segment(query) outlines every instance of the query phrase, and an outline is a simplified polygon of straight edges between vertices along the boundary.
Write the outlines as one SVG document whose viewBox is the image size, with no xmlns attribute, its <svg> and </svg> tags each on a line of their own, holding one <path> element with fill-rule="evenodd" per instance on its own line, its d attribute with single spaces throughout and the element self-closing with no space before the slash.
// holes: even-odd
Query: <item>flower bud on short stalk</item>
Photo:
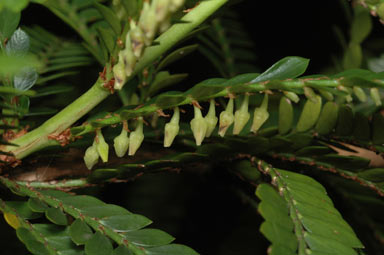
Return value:
<svg viewBox="0 0 384 255">
<path fill-rule="evenodd" d="M 115 81 L 114 85 L 114 89 L 119 90 L 122 88 L 126 80 L 125 67 L 124 63 L 122 59 L 122 52 L 120 52 L 119 55 L 119 61 L 115 66 L 114 64 L 113 70 Z"/>
<path fill-rule="evenodd" d="M 250 119 L 250 115 L 248 111 L 249 97 L 249 95 L 245 95 L 245 97 L 240 108 L 235 112 L 234 123 L 233 135 L 238 135 Z"/>
<path fill-rule="evenodd" d="M 288 91 L 289 92 L 285 91 L 283 92 L 286 97 L 292 101 L 296 103 L 298 103 L 300 99 L 298 95 L 296 93 Z"/>
<path fill-rule="evenodd" d="M 175 12 L 184 4 L 185 0 L 170 0 L 169 10 L 172 12 Z"/>
<path fill-rule="evenodd" d="M 151 44 L 156 33 L 158 22 L 157 24 L 156 17 L 156 4 L 152 3 L 151 6 L 148 2 L 144 2 L 143 7 L 142 13 L 140 17 L 138 25 L 142 30 L 144 32 L 145 40 L 145 45 L 148 46 Z"/>
<path fill-rule="evenodd" d="M 128 124 L 126 120 L 125 122 L 124 120 L 122 130 L 119 136 L 115 137 L 114 142 L 114 148 L 117 156 L 119 157 L 123 157 L 127 151 L 129 146 L 128 128 Z"/>
<path fill-rule="evenodd" d="M 94 141 L 93 145 L 87 148 L 87 149 L 84 156 L 84 161 L 86 165 L 86 167 L 90 170 L 92 169 L 94 165 L 96 165 L 99 159 L 99 154 L 97 150 L 96 142 Z"/>
<path fill-rule="evenodd" d="M 380 93 L 378 89 L 379 88 L 371 88 L 370 90 L 370 94 L 372 99 L 374 102 L 376 106 L 380 106 L 382 105 Z"/>
<path fill-rule="evenodd" d="M 216 117 L 215 106 L 215 102 L 212 98 L 210 101 L 210 105 L 209 110 L 207 114 L 204 118 L 207 124 L 207 129 L 205 137 L 210 137 L 216 126 L 218 121 L 218 118 Z"/>
<path fill-rule="evenodd" d="M 159 22 L 163 21 L 167 16 L 169 12 L 169 8 L 170 2 L 172 0 L 154 0 L 154 2 L 152 3 L 156 4 L 156 21 Z"/>
<path fill-rule="evenodd" d="M 164 147 L 170 147 L 173 142 L 179 131 L 179 121 L 180 117 L 179 108 L 177 107 L 174 108 L 174 113 L 169 123 L 166 123 L 165 127 L 164 136 Z"/>
<path fill-rule="evenodd" d="M 108 162 L 109 146 L 105 141 L 100 129 L 97 130 L 96 145 L 97 151 L 101 158 L 104 163 Z"/>
<path fill-rule="evenodd" d="M 219 130 L 218 134 L 222 137 L 224 137 L 225 134 L 230 125 L 234 122 L 234 117 L 233 113 L 234 105 L 233 100 L 231 97 L 229 100 L 226 108 L 225 111 L 221 112 L 219 119 Z"/>
<path fill-rule="evenodd" d="M 130 23 L 130 30 L 129 34 L 131 45 L 131 47 L 135 57 L 139 58 L 141 56 L 144 46 L 145 42 L 145 38 L 142 30 L 137 26 L 133 20 Z M 128 38 L 128 33 L 127 36 Z"/>
<path fill-rule="evenodd" d="M 122 57 L 125 67 L 125 75 L 129 77 L 132 73 L 136 64 L 137 60 L 137 59 L 133 52 L 132 47 L 132 43 L 130 37 L 130 33 L 127 33 L 126 40 L 125 50 L 121 51 L 122 55 Z M 119 53 L 119 57 L 120 59 L 120 55 Z"/>
<path fill-rule="evenodd" d="M 355 86 L 353 87 L 353 91 L 355 95 L 359 100 L 359 101 L 364 102 L 366 102 L 367 98 L 367 97 L 364 91 L 361 87 Z"/>
<path fill-rule="evenodd" d="M 253 123 L 252 122 L 251 132 L 256 133 L 260 128 L 266 121 L 269 117 L 269 114 L 267 110 L 268 106 L 268 94 L 265 94 L 264 97 L 263 101 L 260 107 L 256 108 L 254 112 Z"/>
<path fill-rule="evenodd" d="M 191 121 L 190 123 L 191 127 L 195 140 L 197 146 L 200 146 L 202 142 L 203 141 L 207 131 L 207 124 L 205 120 L 202 115 L 200 108 L 195 105 L 194 106 L 194 117 Z"/>
<path fill-rule="evenodd" d="M 129 139 L 129 154 L 127 154 L 131 156 L 134 155 L 141 145 L 144 139 L 143 126 L 143 121 L 144 123 L 143 117 L 139 117 L 137 121 L 137 125 L 135 131 L 131 132 Z"/>
</svg>

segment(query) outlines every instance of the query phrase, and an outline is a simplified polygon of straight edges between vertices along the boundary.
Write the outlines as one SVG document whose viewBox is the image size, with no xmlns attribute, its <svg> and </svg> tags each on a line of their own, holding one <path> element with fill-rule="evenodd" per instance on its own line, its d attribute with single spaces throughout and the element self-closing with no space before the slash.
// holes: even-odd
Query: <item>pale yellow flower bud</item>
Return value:
<svg viewBox="0 0 384 255">
<path fill-rule="evenodd" d="M 141 145 L 144 139 L 143 126 L 143 118 L 141 117 L 138 118 L 137 126 L 135 130 L 136 131 L 131 132 L 129 139 L 129 154 L 130 156 L 134 155 Z"/>
<path fill-rule="evenodd" d="M 231 97 L 229 100 L 226 108 L 225 111 L 221 112 L 219 120 L 219 130 L 218 134 L 222 137 L 224 137 L 225 134 L 230 125 L 234 122 L 234 118 L 233 111 L 234 105 L 233 100 Z"/>
<path fill-rule="evenodd" d="M 194 105 L 194 117 L 191 121 L 190 123 L 191 127 L 196 143 L 197 146 L 200 146 L 205 137 L 207 129 L 207 124 L 205 120 L 202 115 L 201 111 L 198 107 Z"/>
<path fill-rule="evenodd" d="M 245 95 L 245 97 L 240 108 L 235 112 L 234 123 L 233 133 L 234 135 L 238 135 L 250 119 L 250 115 L 248 111 L 249 97 L 249 95 Z"/>
<path fill-rule="evenodd" d="M 218 118 L 216 117 L 215 106 L 215 102 L 212 98 L 210 101 L 210 105 L 209 110 L 206 116 L 205 115 L 205 120 L 207 124 L 207 129 L 205 137 L 210 137 L 216 126 L 218 121 Z"/>
<path fill-rule="evenodd" d="M 172 117 L 169 123 L 166 123 L 165 127 L 164 136 L 164 147 L 170 147 L 173 142 L 179 131 L 179 120 L 180 116 L 179 109 L 178 107 L 175 107 L 173 116 Z"/>
</svg>

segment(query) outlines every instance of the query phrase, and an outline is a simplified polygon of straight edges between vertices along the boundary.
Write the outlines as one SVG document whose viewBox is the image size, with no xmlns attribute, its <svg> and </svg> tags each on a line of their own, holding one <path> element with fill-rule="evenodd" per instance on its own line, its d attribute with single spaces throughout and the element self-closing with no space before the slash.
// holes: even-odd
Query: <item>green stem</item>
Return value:
<svg viewBox="0 0 384 255">
<path fill-rule="evenodd" d="M 57 114 L 48 120 L 39 127 L 23 136 L 12 141 L 19 147 L 8 147 L 5 149 L 15 154 L 16 158 L 21 159 L 38 150 L 53 144 L 58 144 L 55 140 L 48 139 L 48 135 L 59 134 L 69 127 L 102 101 L 109 95 L 109 91 L 102 89 L 103 81 L 99 78 L 93 86 L 84 94 Z M 182 22 L 174 25 L 171 28 L 156 39 L 157 45 L 146 48 L 143 56 L 137 64 L 133 74 L 128 79 L 132 77 L 154 61 L 187 35 L 220 7 L 225 4 L 228 0 L 211 0 L 209 1 L 203 1 L 181 19 Z"/>
</svg>

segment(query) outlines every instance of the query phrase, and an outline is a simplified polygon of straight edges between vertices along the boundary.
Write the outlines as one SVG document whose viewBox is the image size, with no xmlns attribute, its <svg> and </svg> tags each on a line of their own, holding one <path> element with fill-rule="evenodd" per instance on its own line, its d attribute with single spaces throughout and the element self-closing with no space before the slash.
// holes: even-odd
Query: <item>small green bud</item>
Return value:
<svg viewBox="0 0 384 255">
<path fill-rule="evenodd" d="M 90 171 L 93 167 L 93 166 L 97 164 L 99 158 L 99 154 L 97 150 L 95 142 L 94 143 L 92 146 L 88 147 L 85 153 L 84 157 L 84 161 L 86 165 L 86 166 Z"/>
<path fill-rule="evenodd" d="M 218 121 L 218 118 L 216 117 L 215 106 L 215 102 L 212 98 L 210 101 L 210 107 L 208 112 L 206 116 L 205 115 L 205 120 L 207 124 L 207 129 L 205 137 L 210 137 L 216 126 Z"/>
<path fill-rule="evenodd" d="M 114 148 L 117 156 L 119 157 L 123 157 L 126 153 L 128 149 L 129 145 L 128 129 L 128 125 L 126 120 L 125 122 L 124 120 L 122 130 L 119 136 L 115 137 L 114 142 Z"/>
<path fill-rule="evenodd" d="M 364 102 L 366 102 L 367 98 L 367 97 L 364 91 L 361 87 L 355 86 L 353 87 L 353 91 L 356 96 L 359 100 L 359 101 Z"/>
<path fill-rule="evenodd" d="M 156 8 L 155 4 L 148 5 L 150 4 L 148 2 L 144 2 L 142 12 L 139 21 L 138 25 L 142 30 L 144 34 L 145 38 L 145 45 L 148 46 L 151 44 L 156 33 L 158 22 L 157 24 L 156 17 Z"/>
<path fill-rule="evenodd" d="M 107 143 L 105 141 L 100 129 L 98 129 L 97 132 L 96 145 L 97 151 L 101 158 L 104 163 L 108 162 L 109 147 Z"/>
<path fill-rule="evenodd" d="M 115 81 L 114 85 L 114 89 L 119 90 L 122 88 L 126 80 L 125 68 L 124 63 L 122 59 L 122 57 L 120 53 L 122 53 L 121 51 L 119 54 L 119 61 L 115 66 L 114 64 L 113 70 Z"/>
<path fill-rule="evenodd" d="M 132 45 L 130 37 L 130 33 L 127 33 L 126 39 L 126 43 L 125 48 L 124 50 L 120 52 L 122 54 L 122 58 L 125 66 L 125 75 L 129 77 L 132 73 L 136 64 L 137 60 L 137 59 L 132 49 Z M 119 53 L 119 57 L 120 59 L 120 55 Z"/>
<path fill-rule="evenodd" d="M 251 132 L 256 133 L 260 128 L 266 121 L 269 117 L 269 114 L 267 110 L 268 106 L 268 94 L 265 94 L 264 97 L 263 101 L 260 107 L 256 108 L 254 112 L 254 116 L 252 125 L 251 130 Z"/>
<path fill-rule="evenodd" d="M 170 147 L 173 142 L 179 131 L 179 121 L 180 115 L 178 106 L 174 108 L 174 113 L 169 123 L 166 123 L 165 127 L 164 136 L 164 147 Z"/>
<path fill-rule="evenodd" d="M 249 95 L 245 95 L 245 97 L 240 108 L 235 112 L 234 123 L 233 135 L 238 135 L 250 119 L 250 115 L 248 111 L 249 97 Z"/>
<path fill-rule="evenodd" d="M 170 0 L 170 3 L 169 8 L 170 12 L 175 12 L 184 4 L 184 0 Z"/>
<path fill-rule="evenodd" d="M 226 108 L 225 111 L 221 112 L 219 119 L 219 130 L 218 134 L 222 137 L 224 137 L 225 134 L 230 125 L 234 122 L 234 118 L 233 111 L 234 105 L 233 100 L 231 97 L 229 100 Z"/>
<path fill-rule="evenodd" d="M 382 105 L 380 93 L 378 89 L 379 88 L 371 88 L 370 91 L 370 95 L 376 106 L 380 106 Z"/>
<path fill-rule="evenodd" d="M 143 118 L 141 117 L 139 117 L 137 122 L 137 126 L 135 130 L 136 131 L 131 132 L 129 139 L 129 154 L 130 156 L 134 155 L 141 145 L 144 139 L 143 126 Z"/>
<path fill-rule="evenodd" d="M 295 103 L 298 103 L 300 99 L 298 95 L 296 93 L 288 91 L 289 92 L 285 91 L 283 92 L 286 97 Z"/>
<path fill-rule="evenodd" d="M 145 42 L 145 38 L 143 33 L 141 29 L 137 26 L 133 20 L 131 22 L 129 35 L 131 43 L 132 50 L 134 54 L 134 56 L 138 58 L 141 56 L 144 46 Z M 128 33 L 127 36 L 128 38 Z"/>
<path fill-rule="evenodd" d="M 197 146 L 200 146 L 205 137 L 207 129 L 207 124 L 205 120 L 202 115 L 200 108 L 195 105 L 194 106 L 194 117 L 191 121 L 190 123 L 191 127 L 196 143 Z"/>
<path fill-rule="evenodd" d="M 156 21 L 159 22 L 163 21 L 167 16 L 168 15 L 170 2 L 172 0 L 155 0 L 154 3 L 156 3 Z"/>
</svg>

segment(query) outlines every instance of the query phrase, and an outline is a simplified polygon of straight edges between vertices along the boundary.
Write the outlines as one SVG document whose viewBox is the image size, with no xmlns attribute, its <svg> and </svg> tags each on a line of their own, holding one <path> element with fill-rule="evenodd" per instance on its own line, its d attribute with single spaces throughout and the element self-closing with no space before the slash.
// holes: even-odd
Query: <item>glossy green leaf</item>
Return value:
<svg viewBox="0 0 384 255">
<path fill-rule="evenodd" d="M 172 244 L 168 245 L 150 248 L 147 249 L 147 254 L 150 255 L 198 255 L 198 253 L 192 249 L 186 246 L 178 244 Z"/>
<path fill-rule="evenodd" d="M 73 242 L 79 245 L 85 244 L 93 235 L 93 231 L 92 230 L 84 221 L 80 219 L 76 219 L 71 225 L 69 228 L 69 232 L 71 239 L 72 237 Z"/>
<path fill-rule="evenodd" d="M 316 101 L 308 100 L 306 102 L 303 109 L 298 122 L 296 128 L 298 132 L 303 132 L 307 131 L 315 125 L 320 115 L 322 104 L 322 100 L 320 96 L 316 96 Z"/>
<path fill-rule="evenodd" d="M 156 229 L 141 229 L 143 230 L 131 231 L 124 234 L 128 240 L 136 245 L 142 246 L 144 247 L 159 246 L 168 244 L 172 242 L 175 238 L 163 231 Z"/>
<path fill-rule="evenodd" d="M 85 254 L 88 255 L 111 255 L 113 252 L 113 247 L 111 241 L 105 236 L 101 233 L 97 231 L 85 244 Z"/>
<path fill-rule="evenodd" d="M 298 57 L 285 57 L 277 62 L 264 72 L 258 76 L 258 77 L 251 81 L 251 83 L 255 83 L 270 80 L 281 80 L 295 78 L 299 76 L 305 72 L 309 63 L 309 60 L 304 58 Z"/>
<path fill-rule="evenodd" d="M 304 235 L 306 241 L 311 249 L 311 250 L 318 251 L 330 254 L 345 255 L 357 255 L 356 251 L 350 247 L 344 245 L 332 239 L 328 238 L 321 237 L 313 233 L 307 232 Z"/>
<path fill-rule="evenodd" d="M 102 224 L 113 229 L 117 232 L 126 232 L 140 229 L 152 223 L 149 219 L 141 215 L 135 214 L 131 214 L 127 215 L 119 215 L 107 217 L 103 218 L 100 222 Z"/>
<path fill-rule="evenodd" d="M 66 225 L 68 224 L 68 220 L 66 214 L 59 208 L 52 208 L 54 207 L 47 209 L 45 213 L 47 219 L 48 219 L 55 224 L 60 225 Z"/>
<path fill-rule="evenodd" d="M 287 98 L 286 97 L 282 97 L 280 101 L 279 108 L 279 116 L 278 129 L 280 134 L 284 134 L 288 133 L 291 129 L 292 128 L 293 120 L 294 115 L 293 108 L 291 101 Z"/>
<path fill-rule="evenodd" d="M 320 114 L 319 120 L 318 121 L 315 127 L 315 130 L 321 135 L 326 135 L 330 133 L 335 127 L 337 122 L 339 108 L 337 103 L 332 102 L 327 102 L 324 106 Z"/>
</svg>

